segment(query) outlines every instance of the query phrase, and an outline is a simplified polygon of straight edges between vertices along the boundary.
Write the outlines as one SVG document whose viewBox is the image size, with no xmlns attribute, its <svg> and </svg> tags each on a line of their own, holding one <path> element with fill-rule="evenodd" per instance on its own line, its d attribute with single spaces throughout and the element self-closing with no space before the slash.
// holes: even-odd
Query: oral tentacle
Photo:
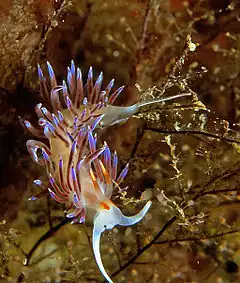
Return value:
<svg viewBox="0 0 240 283">
<path fill-rule="evenodd" d="M 145 205 L 140 212 L 133 216 L 128 216 L 122 215 L 122 218 L 120 223 L 119 224 L 119 225 L 124 226 L 129 226 L 133 225 L 142 220 L 148 211 L 152 203 L 151 201 L 148 201 Z"/>
</svg>

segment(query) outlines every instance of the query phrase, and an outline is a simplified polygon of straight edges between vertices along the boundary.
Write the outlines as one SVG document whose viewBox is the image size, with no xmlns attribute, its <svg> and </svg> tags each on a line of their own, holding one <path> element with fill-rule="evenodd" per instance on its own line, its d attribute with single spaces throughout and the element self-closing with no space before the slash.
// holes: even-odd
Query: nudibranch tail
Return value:
<svg viewBox="0 0 240 283">
<path fill-rule="evenodd" d="M 97 213 L 94 219 L 94 224 L 92 242 L 95 259 L 100 271 L 105 278 L 109 282 L 113 282 L 107 273 L 103 265 L 100 252 L 100 244 L 101 234 L 106 230 L 112 229 L 114 226 L 118 225 L 125 226 L 129 226 L 133 225 L 142 220 L 148 211 L 151 205 L 151 201 L 148 201 L 145 205 L 140 212 L 133 216 L 127 216 L 123 215 L 120 209 L 114 205 L 115 204 L 110 205 L 110 209 L 104 209 Z"/>
<path fill-rule="evenodd" d="M 192 93 L 190 92 L 183 92 L 185 93 L 181 93 L 176 95 L 166 97 L 162 97 L 147 101 L 145 101 L 137 103 L 137 107 L 139 111 L 139 108 L 152 104 L 160 103 L 173 100 L 184 97 L 191 96 L 192 96 Z"/>
</svg>

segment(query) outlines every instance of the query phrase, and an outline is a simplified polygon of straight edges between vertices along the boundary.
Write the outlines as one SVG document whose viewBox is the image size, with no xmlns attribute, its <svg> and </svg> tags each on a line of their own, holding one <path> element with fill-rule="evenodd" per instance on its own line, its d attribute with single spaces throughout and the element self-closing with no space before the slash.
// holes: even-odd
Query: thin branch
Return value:
<svg viewBox="0 0 240 283">
<path fill-rule="evenodd" d="M 34 245 L 27 255 L 25 259 L 24 264 L 26 266 L 28 266 L 30 261 L 33 254 L 40 244 L 49 238 L 55 233 L 62 227 L 66 224 L 70 222 L 73 219 L 69 218 L 64 218 L 64 220 L 62 221 L 57 225 L 51 229 L 49 230 L 44 234 L 40 237 L 40 238 Z"/>
<path fill-rule="evenodd" d="M 147 0 L 146 9 L 143 22 L 141 34 L 141 37 L 139 41 L 138 48 L 136 56 L 136 65 L 140 62 L 142 54 L 143 49 L 144 51 L 145 45 L 147 34 L 148 24 L 150 19 L 151 13 L 151 0 Z"/>
<path fill-rule="evenodd" d="M 197 238 L 198 237 L 192 237 L 180 239 L 175 239 L 159 241 L 155 242 L 156 245 L 166 244 L 180 242 L 197 241 L 207 240 L 221 237 L 232 234 L 239 233 L 240 231 L 240 229 L 235 229 L 237 230 L 233 230 L 209 236 Z"/>
<path fill-rule="evenodd" d="M 175 130 L 161 129 L 158 128 L 158 129 L 150 127 L 146 127 L 145 130 L 147 130 L 160 133 L 171 134 L 176 134 L 193 135 L 201 135 L 209 137 L 216 139 L 218 139 L 227 142 L 233 142 L 239 144 L 240 144 L 240 140 L 232 139 L 234 138 L 229 138 L 206 132 L 205 132 L 198 130 L 178 130 L 180 131 Z"/>
<path fill-rule="evenodd" d="M 53 225 L 51 217 L 51 212 L 50 201 L 50 197 L 48 193 L 47 198 L 47 214 L 48 222 L 50 229 L 53 229 Z"/>
<path fill-rule="evenodd" d="M 135 231 L 136 235 L 136 239 L 137 251 L 140 251 L 141 247 L 141 243 L 140 238 L 138 231 L 138 227 L 136 224 Z"/>
<path fill-rule="evenodd" d="M 234 200 L 228 201 L 224 201 L 219 204 L 222 206 L 231 205 L 236 204 L 240 204 L 240 200 L 236 199 Z"/>
<path fill-rule="evenodd" d="M 223 189 L 215 190 L 214 188 L 214 190 L 202 192 L 198 194 L 198 198 L 205 195 L 214 194 L 214 195 L 220 193 L 235 192 L 240 192 L 240 189 L 234 188 L 230 189 Z"/>
<path fill-rule="evenodd" d="M 43 255 L 39 258 L 38 258 L 35 260 L 34 261 L 32 264 L 37 265 L 44 260 L 47 259 L 53 255 L 58 251 L 59 251 L 59 248 L 54 248 L 53 250 L 48 252 L 48 253 Z"/>
<path fill-rule="evenodd" d="M 239 173 L 240 171 L 239 165 L 237 163 L 236 165 L 234 165 L 238 168 L 231 171 L 227 170 L 216 176 L 215 176 L 208 181 L 207 182 L 198 193 L 196 193 L 192 200 L 195 201 L 200 197 L 202 196 L 209 186 L 213 184 L 214 182 L 231 177 Z M 195 187 L 198 187 L 196 186 L 192 188 L 193 191 Z"/>
<path fill-rule="evenodd" d="M 49 35 L 56 26 L 56 24 L 62 15 L 67 9 L 71 3 L 71 1 L 69 0 L 63 0 L 60 6 L 55 12 L 52 18 L 50 23 L 43 32 L 43 33 L 36 47 L 33 51 L 29 61 L 30 66 L 31 65 L 36 55 L 43 50 L 45 42 L 47 41 Z M 83 31 L 85 27 L 88 19 L 91 12 L 92 3 L 86 1 L 86 11 L 83 20 Z"/>
<path fill-rule="evenodd" d="M 138 258 L 155 243 L 158 239 L 166 230 L 168 228 L 176 221 L 177 217 L 175 216 L 173 216 L 162 228 L 154 237 L 149 243 L 142 248 L 127 262 L 123 265 L 119 269 L 112 273 L 110 277 L 113 278 L 115 277 L 124 270 L 128 268 L 129 266 L 135 262 L 137 258 Z M 104 280 L 103 282 L 108 282 Z"/>
<path fill-rule="evenodd" d="M 138 127 L 137 132 L 136 141 L 131 152 L 130 157 L 128 161 L 128 163 L 130 163 L 134 157 L 138 149 L 139 145 L 141 142 L 142 138 L 144 134 L 144 129 L 140 128 L 140 130 Z"/>
<path fill-rule="evenodd" d="M 83 226 L 83 230 L 87 238 L 88 244 L 92 251 L 92 253 L 94 253 L 92 247 L 91 237 L 89 235 L 87 231 L 85 226 Z"/>
<path fill-rule="evenodd" d="M 59 8 L 55 11 L 54 15 L 51 20 L 51 22 L 46 29 L 47 30 L 44 30 L 42 35 L 36 47 L 33 51 L 31 57 L 29 61 L 29 64 L 31 64 L 34 58 L 34 56 L 44 48 L 44 45 L 47 39 L 49 34 L 53 29 L 56 25 L 56 21 L 58 20 L 60 16 L 65 10 L 65 8 L 69 5 L 67 4 L 71 2 L 63 0 Z"/>
<path fill-rule="evenodd" d="M 120 254 L 114 244 L 113 246 L 117 259 L 119 268 L 123 267 L 122 266 L 122 262 L 121 259 Z"/>
<path fill-rule="evenodd" d="M 8 240 L 10 243 L 11 244 L 16 248 L 25 256 L 27 256 L 27 254 L 20 246 L 20 245 L 14 242 L 12 242 L 8 237 Z"/>
</svg>

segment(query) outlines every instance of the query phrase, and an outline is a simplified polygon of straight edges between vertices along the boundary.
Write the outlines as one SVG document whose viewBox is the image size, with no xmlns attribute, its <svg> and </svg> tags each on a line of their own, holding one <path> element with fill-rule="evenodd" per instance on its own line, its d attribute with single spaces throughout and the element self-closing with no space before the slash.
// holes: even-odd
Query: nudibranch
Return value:
<svg viewBox="0 0 240 283">
<path fill-rule="evenodd" d="M 68 71 L 67 85 L 64 81 L 62 86 L 57 85 L 55 76 L 49 62 L 48 67 L 51 82 L 46 81 L 39 67 L 41 92 L 51 104 L 52 111 L 39 104 L 35 108 L 38 119 L 39 128 L 33 127 L 30 122 L 24 121 L 25 126 L 35 135 L 39 138 L 43 137 L 48 140 L 48 145 L 40 141 L 32 140 L 27 141 L 27 148 L 33 160 L 46 168 L 48 179 L 48 184 L 47 188 L 51 197 L 56 201 L 66 205 L 66 217 L 71 218 L 73 223 L 84 223 L 87 210 L 93 210 L 95 214 L 93 222 L 93 231 L 92 242 L 95 259 L 100 271 L 108 282 L 112 282 L 103 265 L 100 253 L 100 242 L 101 234 L 117 225 L 128 226 L 139 222 L 147 213 L 151 205 L 151 201 L 147 202 L 140 212 L 133 216 L 125 216 L 111 199 L 114 188 L 118 188 L 128 172 L 128 164 L 118 175 L 118 157 L 116 152 L 112 153 L 105 141 L 101 147 L 97 147 L 97 137 L 94 132 L 102 121 L 110 121 L 107 110 L 112 104 L 123 88 L 120 88 L 111 94 L 110 92 L 113 85 L 112 80 L 103 92 L 101 89 L 102 77 L 101 73 L 93 86 L 92 70 L 89 71 L 87 82 L 83 87 L 80 69 L 76 71 L 73 62 Z M 35 184 L 42 186 L 41 180 L 35 180 Z M 58 93 L 62 91 L 62 97 Z"/>
</svg>

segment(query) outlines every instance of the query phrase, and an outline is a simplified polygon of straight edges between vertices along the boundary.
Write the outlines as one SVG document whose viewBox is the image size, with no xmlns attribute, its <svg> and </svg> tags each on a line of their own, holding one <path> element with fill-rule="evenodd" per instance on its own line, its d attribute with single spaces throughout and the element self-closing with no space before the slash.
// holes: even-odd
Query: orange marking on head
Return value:
<svg viewBox="0 0 240 283">
<path fill-rule="evenodd" d="M 110 207 L 108 203 L 106 202 L 101 202 L 101 206 L 103 209 L 110 210 Z"/>
</svg>

